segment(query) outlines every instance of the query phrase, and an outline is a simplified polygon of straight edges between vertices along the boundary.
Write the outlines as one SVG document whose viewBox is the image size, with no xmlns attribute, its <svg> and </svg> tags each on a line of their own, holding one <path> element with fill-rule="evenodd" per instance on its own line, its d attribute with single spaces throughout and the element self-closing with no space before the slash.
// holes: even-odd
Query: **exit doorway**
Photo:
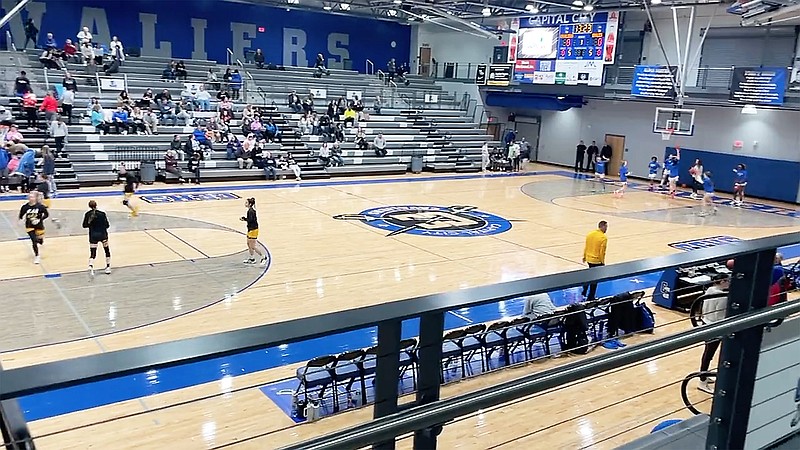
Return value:
<svg viewBox="0 0 800 450">
<path fill-rule="evenodd" d="M 612 155 L 609 164 L 608 171 L 608 175 L 611 176 L 618 174 L 625 151 L 625 136 L 613 134 L 605 134 L 605 141 L 612 149 Z"/>
<path fill-rule="evenodd" d="M 418 75 L 425 76 L 430 76 L 431 72 L 431 63 L 432 49 L 429 47 L 419 47 L 419 64 Z"/>
</svg>

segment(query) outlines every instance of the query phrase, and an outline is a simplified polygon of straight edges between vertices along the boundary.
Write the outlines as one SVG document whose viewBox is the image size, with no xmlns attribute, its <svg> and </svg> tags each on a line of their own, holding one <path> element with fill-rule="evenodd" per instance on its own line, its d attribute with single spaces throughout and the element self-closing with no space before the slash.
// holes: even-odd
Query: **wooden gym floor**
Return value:
<svg viewBox="0 0 800 450">
<path fill-rule="evenodd" d="M 52 211 L 61 221 L 61 229 L 50 223 L 41 266 L 32 265 L 29 245 L 14 217 L 23 201 L 0 201 L 0 221 L 9 222 L 0 236 L 0 289 L 4 314 L 0 319 L 0 363 L 9 368 L 168 341 L 451 290 L 581 268 L 583 237 L 601 220 L 609 221 L 607 264 L 674 253 L 671 243 L 722 235 L 748 239 L 800 230 L 800 220 L 791 216 L 721 206 L 717 216 L 697 217 L 697 202 L 632 189 L 622 198 L 546 166 L 535 166 L 538 173 L 507 177 L 454 176 L 357 179 L 331 183 L 279 182 L 277 188 L 257 189 L 251 184 L 202 185 L 204 191 L 237 194 L 241 199 L 162 203 L 141 202 L 142 216 L 129 220 L 118 196 L 108 196 L 108 189 L 84 190 L 55 199 Z M 367 420 L 372 409 L 349 411 L 312 424 L 296 425 L 257 388 L 274 380 L 292 377 L 299 362 L 241 375 L 221 373 L 216 381 L 136 398 L 58 415 L 45 415 L 29 424 L 40 448 L 151 449 L 170 441 L 172 448 L 273 448 Z M 698 366 L 701 349 L 694 348 L 458 421 L 444 428 L 440 448 L 516 448 L 521 445 L 560 448 L 612 448 L 645 433 L 663 418 L 686 417 L 676 383 Z M 387 237 L 388 230 L 357 220 L 335 220 L 333 216 L 358 213 L 373 208 L 404 205 L 469 206 L 512 222 L 510 231 L 483 236 L 439 237 L 404 231 Z M 91 197 L 110 215 L 114 273 L 89 280 L 85 272 L 89 249 L 79 221 Z M 243 203 L 246 196 L 257 199 L 262 242 L 271 256 L 268 268 L 244 266 Z M 538 362 L 445 386 L 443 396 L 454 395 L 575 359 L 569 357 Z M 657 308 L 658 337 L 690 327 L 683 315 Z M 708 405 L 707 397 L 693 390 L 693 399 Z M 631 344 L 652 338 L 643 334 L 626 340 Z"/>
</svg>

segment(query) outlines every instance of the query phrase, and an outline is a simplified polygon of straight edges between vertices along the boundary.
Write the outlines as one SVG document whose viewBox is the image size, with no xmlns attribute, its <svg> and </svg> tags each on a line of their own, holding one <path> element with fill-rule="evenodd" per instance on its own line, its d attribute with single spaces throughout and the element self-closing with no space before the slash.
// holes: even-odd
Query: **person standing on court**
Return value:
<svg viewBox="0 0 800 450">
<path fill-rule="evenodd" d="M 595 141 L 592 141 L 591 145 L 586 149 L 587 155 L 587 160 L 585 170 L 595 170 L 595 157 L 599 154 L 599 150 L 597 146 Z"/>
<path fill-rule="evenodd" d="M 586 237 L 582 261 L 587 264 L 589 268 L 604 266 L 607 246 L 607 238 L 606 234 L 608 225 L 606 221 L 599 221 L 597 229 L 589 233 Z M 592 283 L 583 286 L 582 294 L 586 301 L 593 301 L 596 295 L 597 283 Z"/>
<path fill-rule="evenodd" d="M 576 148 L 576 156 L 574 170 L 577 173 L 583 171 L 584 160 L 587 148 L 582 140 L 580 140 Z"/>
<path fill-rule="evenodd" d="M 611 161 L 613 154 L 613 150 L 611 146 L 606 142 L 600 151 L 600 156 L 608 161 Z M 608 175 L 608 163 L 605 167 L 605 175 Z"/>
</svg>

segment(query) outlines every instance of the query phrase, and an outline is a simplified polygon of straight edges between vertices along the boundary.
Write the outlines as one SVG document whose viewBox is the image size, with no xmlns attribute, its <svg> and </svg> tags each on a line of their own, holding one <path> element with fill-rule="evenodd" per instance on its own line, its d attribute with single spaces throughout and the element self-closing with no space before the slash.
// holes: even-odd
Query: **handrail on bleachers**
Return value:
<svg viewBox="0 0 800 450">
<path fill-rule="evenodd" d="M 436 429 L 445 421 L 489 405 L 495 405 L 574 380 L 733 332 L 737 336 L 726 341 L 721 358 L 730 358 L 734 365 L 751 365 L 757 362 L 759 354 L 751 355 L 739 341 L 750 338 L 749 331 L 761 332 L 760 325 L 800 311 L 800 300 L 740 315 L 706 328 L 701 328 L 611 354 L 604 355 L 454 398 L 439 401 L 439 375 L 445 312 L 575 286 L 649 273 L 676 267 L 701 265 L 735 258 L 729 302 L 733 314 L 761 308 L 766 304 L 776 248 L 800 243 L 800 231 L 689 252 L 595 268 L 567 272 L 426 296 L 171 342 L 0 371 L 0 401 L 146 371 L 187 364 L 378 325 L 375 415 L 376 421 L 291 447 L 309 449 L 357 448 L 369 444 L 392 440 L 403 433 L 416 431 L 415 443 L 435 447 Z M 396 380 L 400 351 L 400 329 L 403 319 L 420 318 L 418 382 L 421 387 L 415 406 L 398 414 L 397 398 L 399 394 Z M 732 418 L 719 426 L 725 428 L 708 439 L 727 439 L 733 435 L 732 427 L 744 426 L 735 412 L 742 400 L 731 394 L 720 410 Z M 736 370 L 718 377 L 717 385 L 732 392 L 749 381 L 741 377 L 748 371 Z"/>
</svg>

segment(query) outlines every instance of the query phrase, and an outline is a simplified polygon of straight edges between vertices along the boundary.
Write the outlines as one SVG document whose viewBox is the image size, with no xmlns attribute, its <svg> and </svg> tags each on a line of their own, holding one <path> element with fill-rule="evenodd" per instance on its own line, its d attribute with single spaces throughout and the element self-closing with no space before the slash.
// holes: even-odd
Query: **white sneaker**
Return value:
<svg viewBox="0 0 800 450">
<path fill-rule="evenodd" d="M 266 257 L 263 257 L 260 262 L 260 266 L 264 267 L 265 266 L 267 265 L 267 261 L 268 261 Z"/>
<path fill-rule="evenodd" d="M 714 388 L 709 384 L 707 380 L 705 381 L 700 381 L 698 385 L 697 389 L 703 392 L 713 395 L 714 393 Z"/>
<path fill-rule="evenodd" d="M 92 280 L 95 276 L 95 270 L 93 266 L 89 266 L 89 275 Z"/>
<path fill-rule="evenodd" d="M 251 258 L 249 258 L 245 260 L 242 262 L 245 264 L 254 264 L 256 263 L 255 259 Z"/>
<path fill-rule="evenodd" d="M 35 255 L 33 263 L 37 265 L 40 264 L 40 257 Z"/>
<path fill-rule="evenodd" d="M 107 266 L 104 271 L 105 274 L 109 275 L 111 274 L 111 270 L 110 266 Z"/>
</svg>

